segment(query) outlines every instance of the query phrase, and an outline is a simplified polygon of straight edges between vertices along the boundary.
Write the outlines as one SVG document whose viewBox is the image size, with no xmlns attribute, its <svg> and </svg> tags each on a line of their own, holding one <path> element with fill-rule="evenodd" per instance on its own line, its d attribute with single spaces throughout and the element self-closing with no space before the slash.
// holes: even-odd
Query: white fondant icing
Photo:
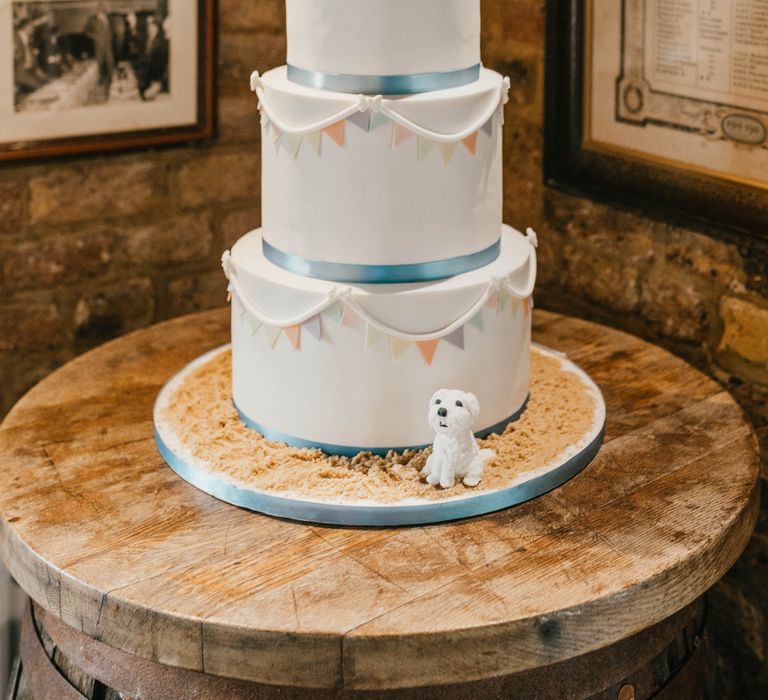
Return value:
<svg viewBox="0 0 768 700">
<path fill-rule="evenodd" d="M 322 341 L 303 332 L 300 352 L 281 334 L 273 347 L 262 332 L 256 332 L 233 304 L 232 332 L 233 350 L 233 397 L 239 409 L 253 421 L 280 433 L 319 443 L 377 448 L 428 444 L 433 436 L 423 418 L 425 401 L 441 386 L 460 386 L 476 395 L 482 406 L 474 428 L 480 431 L 508 418 L 523 405 L 527 395 L 530 341 L 530 316 L 521 310 L 483 310 L 483 331 L 466 325 L 463 350 L 447 342 L 440 343 L 430 366 L 413 345 L 394 363 L 386 339 L 365 349 L 365 324 L 349 326 L 323 319 Z M 367 311 L 384 322 L 410 333 L 431 333 L 451 324 L 474 304 L 494 278 L 510 277 L 519 283 L 530 275 L 532 245 L 520 234 L 505 227 L 500 258 L 485 268 L 434 283 L 360 286 L 352 286 L 352 297 Z M 326 298 L 336 284 L 291 274 L 262 259 L 259 232 L 251 232 L 234 246 L 231 259 L 248 299 L 257 300 L 272 317 L 281 318 L 295 316 Z"/>
<path fill-rule="evenodd" d="M 464 256 L 486 249 L 498 239 L 502 218 L 501 120 L 496 115 L 489 134 L 480 129 L 474 156 L 460 143 L 447 165 L 438 147 L 419 160 L 415 139 L 393 149 L 391 123 L 367 132 L 347 122 L 343 148 L 323 135 L 320 157 L 309 144 L 301 144 L 296 158 L 266 137 L 262 141 L 262 211 L 264 239 L 280 251 L 307 259 L 349 264 L 412 264 Z M 383 101 L 405 119 L 437 133 L 454 134 L 471 127 L 475 129 L 498 105 L 503 85 L 501 75 L 483 70 L 480 81 L 465 87 Z M 303 88 L 288 82 L 283 67 L 262 76 L 262 87 L 269 110 L 286 124 L 300 130 L 320 123 L 350 107 L 356 108 L 358 97 Z"/>
<path fill-rule="evenodd" d="M 480 0 L 286 0 L 286 11 L 288 47 L 288 63 L 303 69 L 328 73 L 379 76 L 451 71 L 467 68 L 480 62 Z"/>
</svg>

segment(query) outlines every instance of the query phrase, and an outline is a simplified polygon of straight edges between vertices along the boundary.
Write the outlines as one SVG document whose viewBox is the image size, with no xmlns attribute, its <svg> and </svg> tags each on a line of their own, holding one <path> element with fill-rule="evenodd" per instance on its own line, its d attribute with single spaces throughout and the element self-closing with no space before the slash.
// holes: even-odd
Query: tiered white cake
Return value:
<svg viewBox="0 0 768 700">
<path fill-rule="evenodd" d="M 535 234 L 523 235 L 502 224 L 501 129 L 508 82 L 480 65 L 478 0 L 287 0 L 288 65 L 251 78 L 262 111 L 262 228 L 245 235 L 223 259 L 233 298 L 232 334 L 233 398 L 243 420 L 269 438 L 340 454 L 425 446 L 433 439 L 425 419 L 429 397 L 443 386 L 473 392 L 479 400 L 478 434 L 500 431 L 523 409 L 528 393 L 531 295 L 536 273 Z"/>
</svg>

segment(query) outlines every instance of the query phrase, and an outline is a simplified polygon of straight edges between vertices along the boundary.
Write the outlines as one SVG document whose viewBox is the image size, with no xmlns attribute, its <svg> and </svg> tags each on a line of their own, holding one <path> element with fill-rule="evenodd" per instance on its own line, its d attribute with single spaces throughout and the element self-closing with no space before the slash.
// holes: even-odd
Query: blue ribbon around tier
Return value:
<svg viewBox="0 0 768 700">
<path fill-rule="evenodd" d="M 253 420 L 241 411 L 233 401 L 234 406 L 241 420 L 247 427 L 256 431 L 268 440 L 276 442 L 281 442 L 293 447 L 312 449 L 319 449 L 327 454 L 353 457 L 362 452 L 368 452 L 380 456 L 384 456 L 390 452 L 420 451 L 429 446 L 428 444 L 407 446 L 371 447 L 331 444 L 308 440 L 289 435 L 273 429 Z M 518 420 L 525 410 L 528 402 L 528 396 L 525 401 L 512 415 L 489 427 L 474 433 L 475 437 L 479 439 L 485 438 L 492 434 L 503 434 L 508 425 Z"/>
<path fill-rule="evenodd" d="M 391 284 L 433 281 L 469 272 L 491 263 L 499 257 L 501 246 L 500 240 L 483 250 L 472 254 L 422 263 L 383 265 L 351 264 L 312 260 L 281 251 L 263 239 L 263 253 L 267 260 L 288 271 L 302 276 L 316 278 L 328 281 L 361 284 Z"/>
<path fill-rule="evenodd" d="M 457 87 L 474 82 L 479 79 L 481 65 L 477 64 L 464 69 L 452 71 L 380 76 L 328 73 L 300 68 L 289 64 L 287 68 L 288 79 L 295 83 L 306 87 L 337 92 L 374 95 L 401 95 L 428 92 Z"/>
</svg>

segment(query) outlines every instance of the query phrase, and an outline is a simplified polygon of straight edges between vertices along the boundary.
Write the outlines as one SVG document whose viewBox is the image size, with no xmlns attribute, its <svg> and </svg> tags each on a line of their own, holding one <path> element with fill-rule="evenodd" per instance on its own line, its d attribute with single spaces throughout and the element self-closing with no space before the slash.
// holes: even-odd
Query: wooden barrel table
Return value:
<svg viewBox="0 0 768 700">
<path fill-rule="evenodd" d="M 419 698 L 680 698 L 705 696 L 709 682 L 706 592 L 736 560 L 746 544 L 758 514 L 758 456 L 753 432 L 733 399 L 713 381 L 665 351 L 629 335 L 588 322 L 540 311 L 533 317 L 536 341 L 565 353 L 592 376 L 604 392 L 608 411 L 605 444 L 597 457 L 579 476 L 540 498 L 491 515 L 436 526 L 369 529 L 313 526 L 266 517 L 220 502 L 182 481 L 163 463 L 153 440 L 152 403 L 164 381 L 194 358 L 229 339 L 228 311 L 217 310 L 170 321 L 108 343 L 54 372 L 16 404 L 0 429 L 0 555 L 32 602 L 23 624 L 21 660 L 11 693 L 17 698 L 157 698 Z"/>
</svg>

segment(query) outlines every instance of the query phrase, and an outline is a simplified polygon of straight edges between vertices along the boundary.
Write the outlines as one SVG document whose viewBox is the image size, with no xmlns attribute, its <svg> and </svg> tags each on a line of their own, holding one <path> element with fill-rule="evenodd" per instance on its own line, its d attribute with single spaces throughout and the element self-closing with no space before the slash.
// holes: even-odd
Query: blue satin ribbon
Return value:
<svg viewBox="0 0 768 700">
<path fill-rule="evenodd" d="M 453 71 L 379 76 L 329 73 L 304 69 L 288 64 L 287 69 L 287 78 L 293 82 L 306 87 L 337 92 L 374 95 L 400 95 L 427 92 L 457 87 L 474 82 L 479 79 L 481 64 L 477 64 L 467 68 Z"/>
<path fill-rule="evenodd" d="M 319 449 L 327 454 L 353 457 L 361 452 L 369 452 L 376 455 L 385 456 L 389 451 L 402 452 L 407 450 L 418 451 L 427 448 L 428 444 L 403 447 L 366 447 L 341 445 L 318 442 L 292 436 L 270 428 L 253 420 L 243 413 L 233 401 L 234 406 L 242 422 L 248 427 L 258 432 L 268 440 L 285 443 L 293 447 L 312 449 Z M 494 433 L 501 434 L 509 424 L 517 420 L 523 414 L 528 402 L 527 396 L 521 407 L 507 418 L 489 427 L 475 433 L 475 437 L 482 439 Z"/>
<path fill-rule="evenodd" d="M 581 452 L 543 474 L 505 489 L 475 493 L 457 498 L 417 504 L 376 506 L 328 503 L 279 496 L 239 486 L 191 465 L 168 447 L 156 427 L 155 438 L 160 454 L 173 471 L 193 486 L 223 501 L 268 515 L 300 521 L 342 526 L 386 527 L 429 524 L 466 518 L 494 512 L 526 501 L 552 490 L 575 476 L 595 457 L 603 441 L 604 433 L 603 429 Z"/>
<path fill-rule="evenodd" d="M 365 284 L 389 284 L 422 282 L 442 279 L 471 271 L 493 262 L 500 255 L 501 243 L 500 239 L 487 248 L 476 253 L 440 260 L 422 263 L 385 265 L 373 265 L 338 263 L 313 260 L 280 251 L 263 239 L 263 254 L 270 262 L 290 272 L 303 276 L 338 282 Z"/>
</svg>

